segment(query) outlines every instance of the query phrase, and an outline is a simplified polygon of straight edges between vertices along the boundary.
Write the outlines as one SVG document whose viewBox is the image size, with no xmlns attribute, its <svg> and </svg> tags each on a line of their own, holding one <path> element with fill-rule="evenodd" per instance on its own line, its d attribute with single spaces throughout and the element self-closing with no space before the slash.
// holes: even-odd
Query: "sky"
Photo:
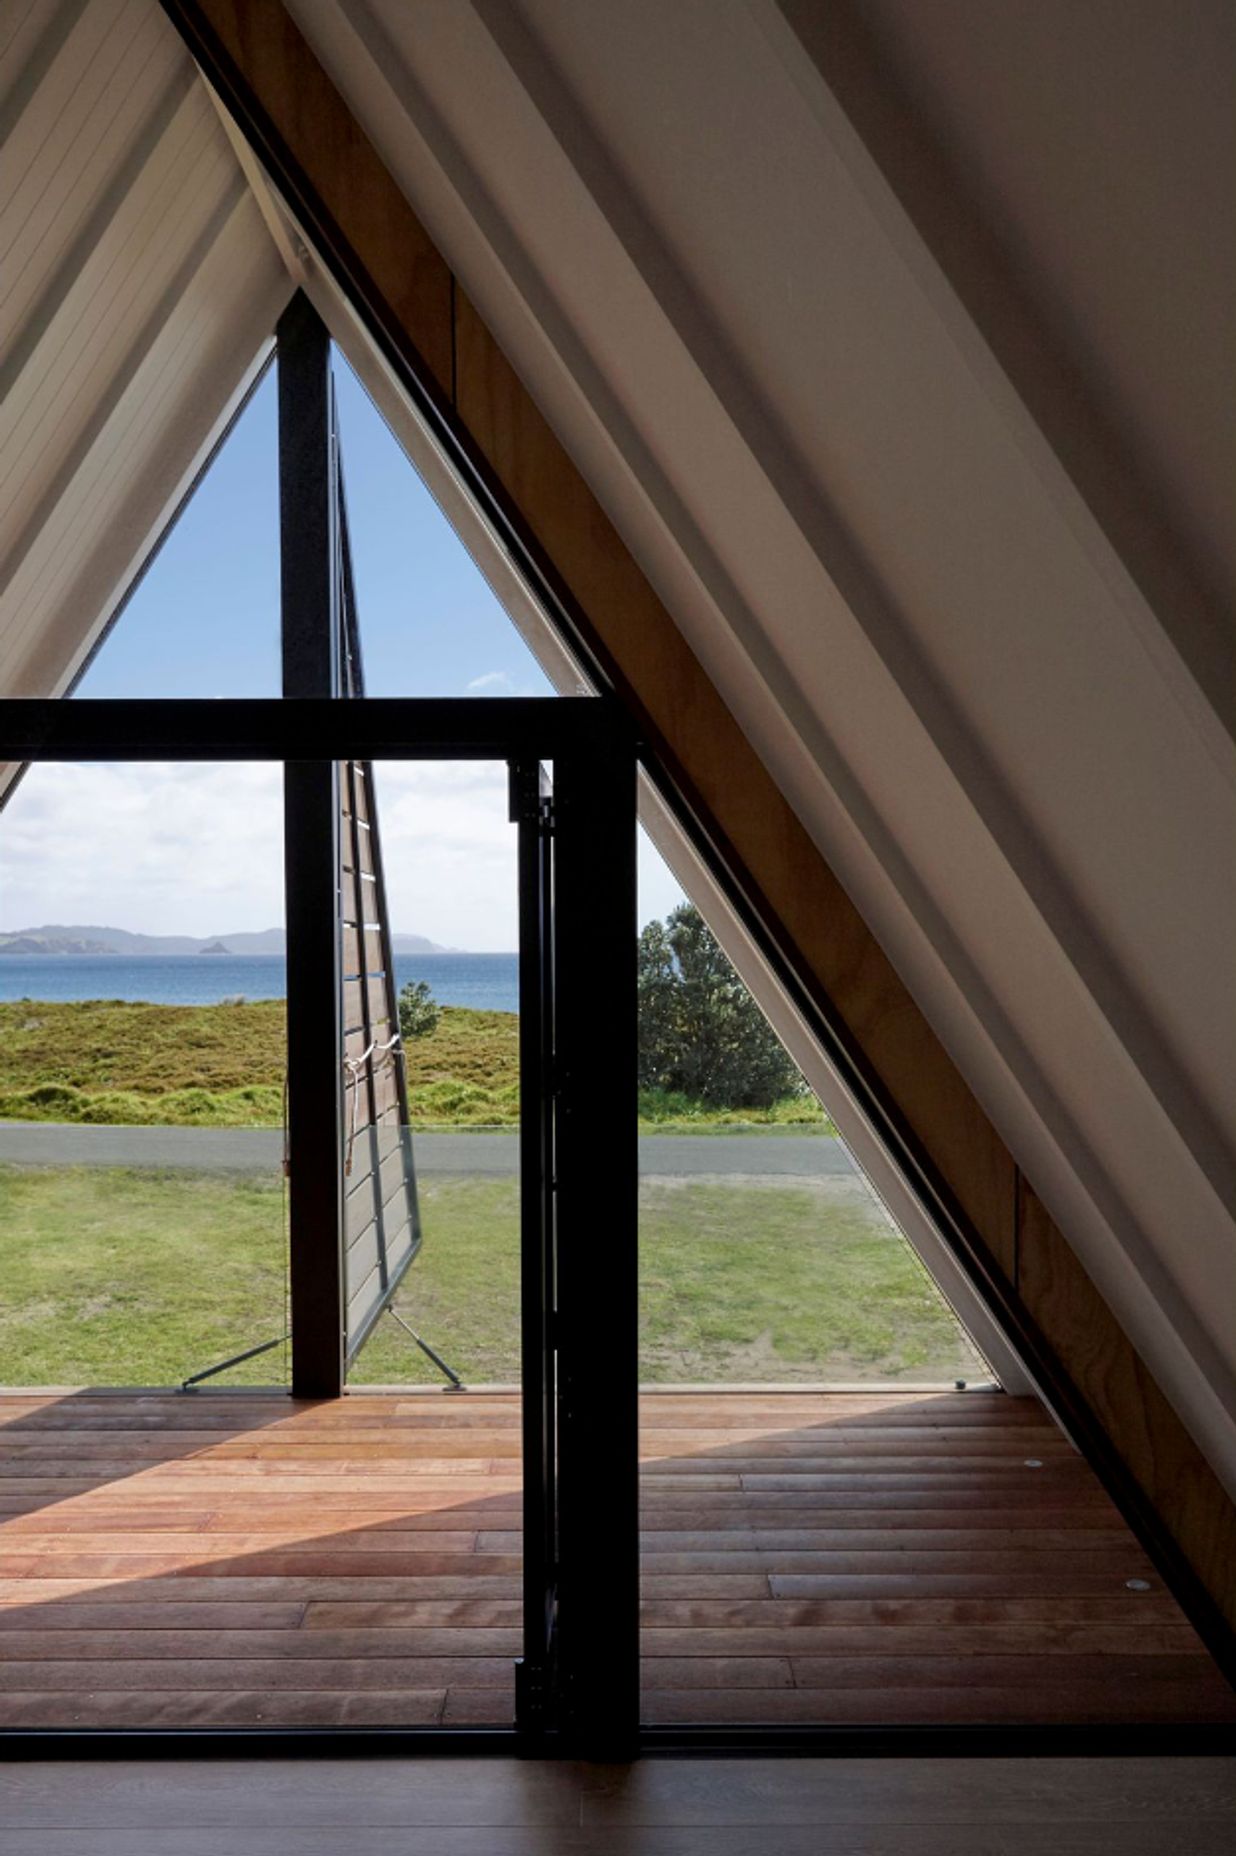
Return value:
<svg viewBox="0 0 1236 1856">
<path fill-rule="evenodd" d="M 153 933 L 224 934 L 275 926 L 283 921 L 280 770 L 261 765 L 43 765 L 33 766 L 4 811 L 0 842 L 0 931 L 56 923 L 92 923 Z M 76 698 L 277 696 L 280 682 L 276 385 L 271 369 L 86 674 Z M 342 357 L 336 355 L 335 375 L 367 693 L 384 696 L 545 695 L 553 692 L 530 653 Z M 375 770 L 392 926 L 451 947 L 493 952 L 516 947 L 515 833 L 507 820 L 506 773 L 502 764 L 387 763 Z M 640 921 L 663 915 L 682 898 L 677 883 L 640 832 Z"/>
</svg>

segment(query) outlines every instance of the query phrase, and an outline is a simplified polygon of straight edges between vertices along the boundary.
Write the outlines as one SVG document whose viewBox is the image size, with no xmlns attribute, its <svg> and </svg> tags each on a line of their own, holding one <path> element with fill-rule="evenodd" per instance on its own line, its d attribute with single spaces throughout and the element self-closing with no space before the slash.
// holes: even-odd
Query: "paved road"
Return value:
<svg viewBox="0 0 1236 1856">
<path fill-rule="evenodd" d="M 140 1128 L 0 1122 L 0 1160 L 43 1165 L 155 1166 L 210 1171 L 275 1172 L 279 1165 L 282 1138 L 277 1130 Z M 770 1175 L 780 1177 L 846 1176 L 854 1170 L 842 1143 L 823 1135 L 780 1135 L 644 1136 L 639 1140 L 641 1171 L 663 1177 Z M 517 1137 L 512 1134 L 422 1134 L 415 1135 L 415 1153 L 419 1173 L 513 1175 L 518 1167 Z"/>
</svg>

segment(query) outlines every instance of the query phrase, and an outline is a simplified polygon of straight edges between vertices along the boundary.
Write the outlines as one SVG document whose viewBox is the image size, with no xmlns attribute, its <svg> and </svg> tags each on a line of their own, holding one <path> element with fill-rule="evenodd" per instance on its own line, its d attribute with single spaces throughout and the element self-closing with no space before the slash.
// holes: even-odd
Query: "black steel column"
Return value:
<svg viewBox="0 0 1236 1856">
<path fill-rule="evenodd" d="M 572 1745 L 587 1757 L 625 1758 L 635 1749 L 639 1717 L 638 1387 L 637 1356 L 636 775 L 632 742 L 615 740 L 612 751 L 554 759 L 556 1010 L 556 1107 L 559 1577 L 558 1632 L 561 1724 Z"/>
<path fill-rule="evenodd" d="M 287 698 L 335 697 L 341 690 L 339 602 L 340 560 L 336 498 L 332 465 L 330 344 L 328 332 L 307 298 L 299 291 L 279 320 L 277 337 L 283 696 Z"/>
<path fill-rule="evenodd" d="M 516 1669 L 516 1725 L 531 1734 L 555 1726 L 558 1527 L 554 1095 L 554 954 L 552 799 L 544 769 L 536 759 L 511 762 L 511 814 L 519 833 L 519 1070 L 520 1096 L 521 1267 L 524 1655 Z"/>
<path fill-rule="evenodd" d="M 344 1378 L 343 1229 L 339 792 L 338 763 L 326 759 L 285 763 L 285 837 L 289 1115 L 290 1284 L 293 1394 L 306 1398 L 339 1395 Z M 284 699 L 334 698 L 340 694 L 338 538 L 332 464 L 328 333 L 306 298 L 299 293 L 282 316 L 277 329 L 283 690 Z"/>
</svg>

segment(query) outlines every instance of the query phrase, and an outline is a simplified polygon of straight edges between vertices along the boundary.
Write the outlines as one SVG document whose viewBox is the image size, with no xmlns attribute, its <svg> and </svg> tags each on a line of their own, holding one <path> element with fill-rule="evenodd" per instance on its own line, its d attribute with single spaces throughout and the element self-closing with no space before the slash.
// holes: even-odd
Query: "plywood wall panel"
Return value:
<svg viewBox="0 0 1236 1856">
<path fill-rule="evenodd" d="M 1022 1179 L 1019 1190 L 1018 1290 L 1031 1316 L 1049 1336 L 1054 1349 L 1171 1534 L 1188 1543 L 1192 1565 L 1230 1623 L 1236 1628 L 1236 1514 L 1205 1460 L 1131 1344 L 1116 1325 L 1102 1298 L 1031 1187 Z"/>
</svg>

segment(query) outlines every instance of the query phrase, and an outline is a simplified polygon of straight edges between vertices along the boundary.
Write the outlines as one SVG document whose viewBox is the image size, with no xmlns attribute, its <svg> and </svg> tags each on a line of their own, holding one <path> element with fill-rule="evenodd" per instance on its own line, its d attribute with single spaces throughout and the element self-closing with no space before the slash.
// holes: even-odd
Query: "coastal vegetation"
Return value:
<svg viewBox="0 0 1236 1856">
<path fill-rule="evenodd" d="M 637 954 L 639 1084 L 646 1091 L 680 1096 L 706 1109 L 766 1111 L 808 1093 L 803 1079 L 697 908 L 685 902 L 662 921 L 650 921 L 640 934 Z"/>
<path fill-rule="evenodd" d="M 180 1006 L 117 1001 L 49 1002 L 24 1000 L 0 1005 L 0 1118 L 123 1125 L 226 1126 L 279 1126 L 282 1118 L 287 1014 L 282 1000 Z M 408 1042 L 406 1058 L 412 1121 L 425 1125 L 515 1125 L 518 1120 L 518 1019 L 516 1014 L 444 1007 L 433 1030 Z"/>
<path fill-rule="evenodd" d="M 427 981 L 409 981 L 399 992 L 397 1002 L 399 1030 L 405 1044 L 415 1038 L 424 1037 L 436 1029 L 441 1017 L 441 1005 L 434 999 Z"/>
<path fill-rule="evenodd" d="M 756 1140 L 749 1173 L 643 1177 L 640 1182 L 641 1370 L 647 1382 L 949 1380 L 982 1370 L 949 1312 L 876 1199 L 855 1175 L 791 1178 L 761 1174 Z M 168 1384 L 287 1331 L 287 1214 L 283 1183 L 273 1162 L 268 1176 L 143 1166 L 0 1165 L 6 1292 L 0 1300 L 0 1352 L 9 1384 Z M 147 1126 L 278 1128 L 283 1118 L 286 1005 L 239 998 L 205 1006 L 114 1001 L 0 1003 L 0 1119 Z M 656 1133 L 835 1132 L 695 911 L 682 908 L 640 938 L 640 1125 Z M 419 1187 L 425 1245 L 397 1294 L 396 1307 L 472 1383 L 514 1383 L 519 1373 L 519 1179 L 466 1170 L 426 1175 Z M 399 999 L 412 1121 L 420 1130 L 513 1128 L 519 1118 L 518 1015 L 435 1004 L 425 985 L 410 984 Z M 395 1322 L 380 1320 L 352 1373 L 357 1384 L 426 1382 L 436 1373 Z M 284 1384 L 288 1364 L 283 1346 L 227 1375 L 236 1383 Z"/>
<path fill-rule="evenodd" d="M 242 1001 L 205 1005 L 166 1005 L 109 1000 L 70 1002 L 19 1001 L 0 1003 L 0 1119 L 141 1126 L 223 1127 L 280 1126 L 282 1118 L 286 1012 L 283 1001 Z M 444 1006 L 431 1029 L 408 1040 L 405 1052 L 412 1124 L 428 1128 L 514 1127 L 519 1116 L 518 1017 L 513 1013 Z M 796 1092 L 761 1108 L 717 1107 L 679 1090 L 650 1087 L 640 1093 L 640 1118 L 660 1132 L 697 1131 L 745 1124 L 827 1130 L 830 1126 L 812 1096 Z"/>
</svg>

